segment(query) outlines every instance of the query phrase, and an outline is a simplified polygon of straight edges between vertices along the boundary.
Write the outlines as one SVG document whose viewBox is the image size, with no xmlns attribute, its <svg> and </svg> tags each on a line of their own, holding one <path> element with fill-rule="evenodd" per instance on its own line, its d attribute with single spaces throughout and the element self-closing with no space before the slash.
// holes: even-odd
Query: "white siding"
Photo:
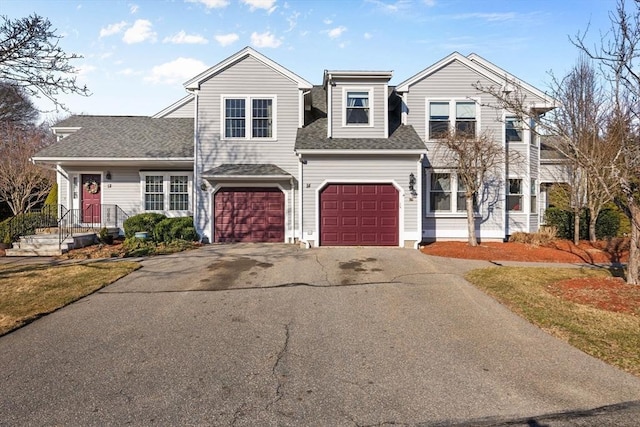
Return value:
<svg viewBox="0 0 640 427">
<path fill-rule="evenodd" d="M 411 197 L 409 190 L 409 177 L 412 172 L 416 176 L 418 156 L 355 156 L 351 155 L 338 157 L 326 156 L 309 156 L 303 168 L 303 181 L 304 185 L 303 204 L 303 236 L 305 240 L 317 241 L 319 191 L 323 188 L 325 183 L 394 183 L 399 190 L 399 206 L 403 215 L 400 219 L 400 242 L 420 240 L 418 229 L 418 204 L 421 199 L 419 194 L 415 197 Z"/>
<path fill-rule="evenodd" d="M 298 160 L 293 150 L 299 121 L 299 91 L 296 83 L 257 60 L 249 56 L 202 83 L 198 97 L 198 141 L 196 153 L 196 177 L 203 172 L 219 165 L 228 163 L 263 164 L 267 163 L 274 164 L 293 175 L 297 175 Z M 276 140 L 226 140 L 221 138 L 222 124 L 222 115 L 221 108 L 223 95 L 262 95 L 275 96 L 277 105 L 274 116 Z M 196 212 L 198 232 L 211 239 L 211 215 L 212 211 L 210 188 L 202 191 L 198 177 L 195 184 L 196 192 Z M 293 217 L 287 212 L 288 218 Z M 290 210 L 293 204 L 288 204 Z"/>
<path fill-rule="evenodd" d="M 187 102 L 187 103 L 180 107 L 163 116 L 163 118 L 194 118 L 194 100 L 192 99 Z"/>
<path fill-rule="evenodd" d="M 386 80 L 382 81 L 357 81 L 339 82 L 331 88 L 332 99 L 330 100 L 332 133 L 332 137 L 337 138 L 382 138 L 386 137 L 385 132 L 386 119 L 385 114 L 385 107 L 388 101 L 387 88 Z M 370 112 L 373 122 L 373 126 L 350 125 L 345 127 L 344 122 L 344 116 L 346 109 L 344 95 L 344 91 L 352 87 L 355 90 L 371 88 L 373 96 L 373 101 L 369 100 L 371 108 Z"/>
</svg>

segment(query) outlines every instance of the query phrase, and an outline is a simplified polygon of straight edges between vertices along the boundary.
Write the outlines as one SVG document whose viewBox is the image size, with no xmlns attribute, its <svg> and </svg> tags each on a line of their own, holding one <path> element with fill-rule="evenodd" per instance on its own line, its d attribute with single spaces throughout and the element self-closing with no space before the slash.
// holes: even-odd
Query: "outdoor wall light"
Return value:
<svg viewBox="0 0 640 427">
<path fill-rule="evenodd" d="M 416 182 L 416 178 L 414 174 L 412 173 L 410 173 L 409 180 L 409 189 L 412 196 L 416 196 L 417 194 L 416 190 L 415 189 Z"/>
<path fill-rule="evenodd" d="M 201 181 L 200 188 L 200 190 L 205 191 L 207 190 L 207 186 L 205 182 L 206 181 Z"/>
<path fill-rule="evenodd" d="M 112 175 L 110 171 L 107 171 L 105 176 L 106 180 L 110 180 L 112 179 Z"/>
</svg>

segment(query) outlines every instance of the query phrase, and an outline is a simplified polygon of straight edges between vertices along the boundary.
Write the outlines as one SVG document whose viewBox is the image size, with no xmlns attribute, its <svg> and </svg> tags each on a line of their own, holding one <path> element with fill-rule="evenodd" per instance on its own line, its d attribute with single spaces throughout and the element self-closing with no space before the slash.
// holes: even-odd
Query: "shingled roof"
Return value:
<svg viewBox="0 0 640 427">
<path fill-rule="evenodd" d="M 185 118 L 152 118 L 144 116 L 87 116 L 81 115 L 70 117 L 57 123 L 53 128 L 81 128 L 70 135 L 37 153 L 33 159 L 92 158 L 127 158 L 148 159 L 193 158 L 193 138 L 194 132 L 193 119 Z"/>
<path fill-rule="evenodd" d="M 400 111 L 389 110 L 390 130 L 389 138 L 327 138 L 327 131 L 328 121 L 326 111 L 326 92 L 322 86 L 314 86 L 311 92 L 312 107 L 306 116 L 306 126 L 298 129 L 295 146 L 295 150 L 426 150 L 425 144 L 411 125 L 401 125 L 399 119 Z M 390 105 L 395 106 L 396 102 L 391 102 Z M 391 97 L 396 96 L 393 92 Z"/>
<path fill-rule="evenodd" d="M 274 164 L 223 164 L 212 169 L 206 171 L 201 174 L 205 177 L 219 177 L 223 176 L 234 177 L 263 177 L 267 176 L 280 177 L 290 177 L 290 174 Z"/>
</svg>

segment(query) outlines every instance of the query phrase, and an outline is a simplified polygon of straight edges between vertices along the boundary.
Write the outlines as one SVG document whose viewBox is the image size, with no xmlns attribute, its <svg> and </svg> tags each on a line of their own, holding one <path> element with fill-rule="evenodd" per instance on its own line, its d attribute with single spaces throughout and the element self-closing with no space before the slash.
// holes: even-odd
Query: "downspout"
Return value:
<svg viewBox="0 0 640 427">
<path fill-rule="evenodd" d="M 199 138 L 198 121 L 198 100 L 199 89 L 193 89 L 192 92 L 194 95 L 194 155 L 193 173 L 192 196 L 194 219 L 194 224 L 197 230 L 199 229 L 200 217 L 198 210 L 199 204 L 199 194 L 198 190 L 200 186 L 198 183 L 200 179 L 198 172 L 198 142 Z M 201 242 L 205 240 L 204 233 L 204 229 L 202 230 Z"/>
<path fill-rule="evenodd" d="M 292 176 L 289 181 L 290 181 L 291 195 L 291 232 L 290 243 L 295 243 L 295 238 L 296 232 L 295 234 L 296 222 L 296 203 L 295 194 L 294 181 L 294 177 Z"/>
<path fill-rule="evenodd" d="M 417 190 L 418 195 L 416 196 L 418 201 L 417 206 L 418 223 L 417 225 L 419 238 L 414 245 L 414 249 L 420 249 L 420 245 L 422 241 L 423 237 L 423 193 L 423 169 L 422 165 L 426 154 L 421 154 L 418 162 L 417 169 Z"/>
<path fill-rule="evenodd" d="M 299 241 L 304 244 L 306 249 L 310 249 L 310 244 L 306 241 L 304 237 L 303 222 L 303 190 L 304 186 L 303 165 L 302 155 L 298 154 L 299 159 L 298 170 L 298 178 L 299 190 L 298 201 L 299 205 L 298 210 L 299 236 Z"/>
<path fill-rule="evenodd" d="M 328 74 L 327 85 L 327 137 L 332 139 L 332 105 L 331 107 L 332 101 L 332 78 L 331 74 Z"/>
</svg>

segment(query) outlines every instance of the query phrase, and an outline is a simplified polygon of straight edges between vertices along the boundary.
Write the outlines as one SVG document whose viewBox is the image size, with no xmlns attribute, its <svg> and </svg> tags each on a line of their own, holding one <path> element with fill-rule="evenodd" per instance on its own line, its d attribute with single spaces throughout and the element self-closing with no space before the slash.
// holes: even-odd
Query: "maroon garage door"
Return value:
<svg viewBox="0 0 640 427">
<path fill-rule="evenodd" d="M 278 188 L 224 188 L 215 193 L 214 200 L 215 242 L 284 242 L 284 195 Z"/>
<path fill-rule="evenodd" d="M 399 239 L 399 219 L 398 192 L 392 184 L 333 184 L 327 186 L 320 194 L 320 227 L 321 245 L 382 245 L 397 246 Z"/>
</svg>

